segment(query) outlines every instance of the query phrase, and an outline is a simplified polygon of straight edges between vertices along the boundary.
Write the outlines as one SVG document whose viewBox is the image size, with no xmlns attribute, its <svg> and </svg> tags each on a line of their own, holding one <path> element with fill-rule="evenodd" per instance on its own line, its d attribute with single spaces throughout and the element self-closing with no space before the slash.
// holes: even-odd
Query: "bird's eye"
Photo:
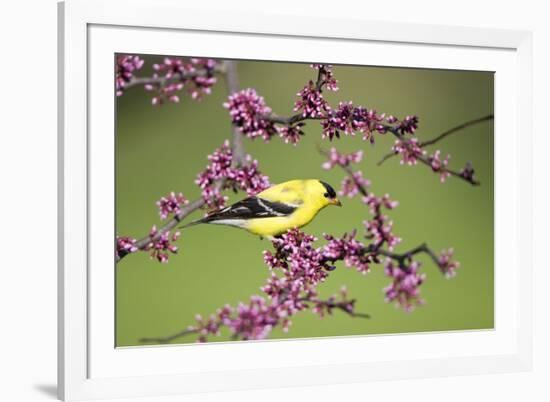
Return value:
<svg viewBox="0 0 550 402">
<path fill-rule="evenodd" d="M 325 192 L 324 195 L 325 198 L 328 198 L 329 196 L 328 192 Z"/>
</svg>

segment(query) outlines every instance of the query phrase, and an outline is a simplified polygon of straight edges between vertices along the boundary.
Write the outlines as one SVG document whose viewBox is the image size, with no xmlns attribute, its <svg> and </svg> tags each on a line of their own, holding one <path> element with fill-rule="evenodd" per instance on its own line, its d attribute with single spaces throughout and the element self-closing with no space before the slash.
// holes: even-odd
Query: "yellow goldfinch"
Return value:
<svg viewBox="0 0 550 402">
<path fill-rule="evenodd" d="M 271 187 L 261 192 L 255 196 L 246 198 L 230 206 L 210 214 L 203 218 L 183 226 L 183 228 L 203 223 L 227 225 L 245 229 L 254 234 L 270 239 L 285 232 L 291 228 L 304 226 L 311 222 L 320 210 L 329 205 L 342 206 L 334 190 L 329 184 L 312 178 L 311 180 L 291 180 Z"/>
</svg>

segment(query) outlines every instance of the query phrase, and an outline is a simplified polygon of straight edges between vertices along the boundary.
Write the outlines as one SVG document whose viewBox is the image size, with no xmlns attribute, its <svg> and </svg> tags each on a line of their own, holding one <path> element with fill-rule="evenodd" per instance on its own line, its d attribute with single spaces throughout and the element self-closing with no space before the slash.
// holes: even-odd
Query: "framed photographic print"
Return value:
<svg viewBox="0 0 550 402">
<path fill-rule="evenodd" d="M 522 370 L 530 369 L 531 194 L 530 149 L 531 37 L 530 33 L 466 28 L 328 20 L 289 15 L 284 29 L 275 15 L 215 15 L 168 0 L 131 2 L 133 13 L 125 13 L 130 1 L 70 1 L 60 4 L 60 146 L 59 391 L 64 400 L 157 395 Z"/>
</svg>

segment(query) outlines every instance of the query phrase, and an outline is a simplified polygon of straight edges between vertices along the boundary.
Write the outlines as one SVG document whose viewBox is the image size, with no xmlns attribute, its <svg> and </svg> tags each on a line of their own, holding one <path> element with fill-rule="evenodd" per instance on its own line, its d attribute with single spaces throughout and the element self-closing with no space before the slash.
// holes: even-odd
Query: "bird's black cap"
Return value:
<svg viewBox="0 0 550 402">
<path fill-rule="evenodd" d="M 331 187 L 328 183 L 321 181 L 319 182 L 324 186 L 327 191 L 325 194 L 328 198 L 336 198 L 337 195 L 335 191 L 332 186 Z"/>
</svg>

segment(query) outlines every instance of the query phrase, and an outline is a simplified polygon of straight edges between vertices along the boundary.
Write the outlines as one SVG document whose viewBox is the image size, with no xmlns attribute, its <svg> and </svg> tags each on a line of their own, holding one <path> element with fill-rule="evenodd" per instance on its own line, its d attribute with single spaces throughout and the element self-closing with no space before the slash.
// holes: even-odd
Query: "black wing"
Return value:
<svg viewBox="0 0 550 402">
<path fill-rule="evenodd" d="M 256 197 L 249 197 L 219 211 L 214 212 L 201 220 L 205 223 L 212 221 L 230 219 L 243 219 L 262 218 L 287 216 L 293 213 L 297 207 L 283 203 L 270 201 Z"/>
</svg>

